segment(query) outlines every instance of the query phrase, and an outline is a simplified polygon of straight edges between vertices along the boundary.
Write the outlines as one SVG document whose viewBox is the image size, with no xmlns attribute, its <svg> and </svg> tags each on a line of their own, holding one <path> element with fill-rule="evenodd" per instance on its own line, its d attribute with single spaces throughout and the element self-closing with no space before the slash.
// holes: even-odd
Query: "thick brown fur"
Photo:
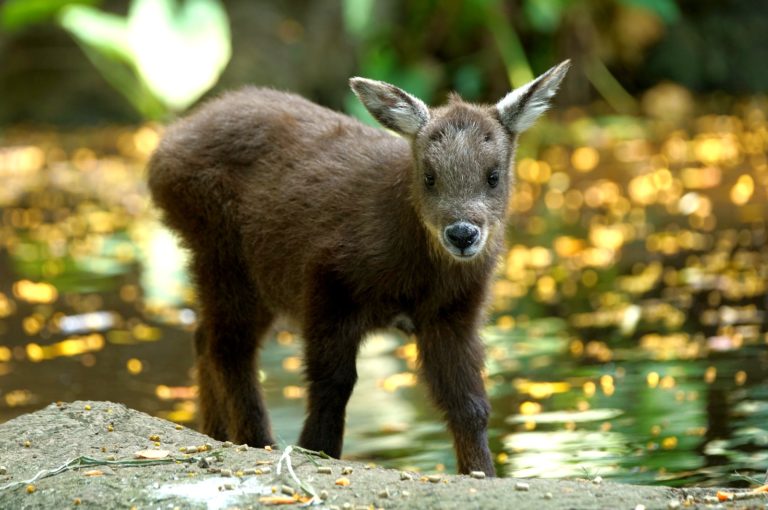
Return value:
<svg viewBox="0 0 768 510">
<path fill-rule="evenodd" d="M 365 333 L 390 326 L 396 318 L 406 316 L 418 340 L 421 372 L 453 435 L 460 473 L 479 469 L 490 475 L 495 473 L 485 434 L 490 410 L 481 375 L 484 364 L 483 348 L 478 334 L 493 272 L 503 243 L 503 223 L 510 180 L 507 174 L 517 135 L 504 128 L 494 107 L 468 105 L 455 98 L 442 109 L 418 111 L 418 122 L 425 123 L 410 142 L 289 94 L 251 87 L 214 100 L 169 128 L 149 165 L 149 188 L 168 225 L 180 235 L 192 254 L 191 271 L 199 293 L 201 316 L 196 342 L 203 430 L 214 437 L 260 446 L 274 443 L 255 368 L 260 345 L 275 316 L 287 316 L 300 325 L 305 344 L 305 374 L 309 388 L 308 415 L 298 444 L 337 457 L 341 454 L 346 404 L 357 380 L 356 355 Z M 462 217 L 483 226 L 489 235 L 481 251 L 469 260 L 458 260 L 441 245 L 438 229 Z M 461 143 L 479 144 L 478 152 L 441 159 L 441 153 Z M 502 167 L 504 174 L 497 190 L 487 190 L 485 167 Z M 424 190 L 424 167 L 438 167 L 441 188 Z M 478 177 L 463 176 L 468 166 Z"/>
</svg>

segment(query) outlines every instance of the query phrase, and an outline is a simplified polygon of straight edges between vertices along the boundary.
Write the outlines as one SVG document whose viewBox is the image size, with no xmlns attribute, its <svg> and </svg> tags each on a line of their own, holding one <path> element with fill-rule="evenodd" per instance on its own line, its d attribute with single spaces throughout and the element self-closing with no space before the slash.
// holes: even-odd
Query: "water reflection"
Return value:
<svg viewBox="0 0 768 510">
<path fill-rule="evenodd" d="M 490 323 L 483 333 L 488 346 L 488 388 L 494 405 L 490 442 L 504 473 L 516 476 L 564 477 L 603 476 L 632 482 L 686 484 L 746 484 L 730 475 L 762 476 L 768 459 L 768 396 L 765 311 L 768 250 L 765 245 L 766 191 L 768 184 L 766 104 L 738 104 L 732 115 L 699 117 L 683 128 L 631 120 L 592 119 L 573 113 L 563 132 L 541 130 L 542 148 L 524 148 L 519 167 L 519 185 L 513 196 L 509 251 L 501 262 Z M 55 400 L 110 399 L 185 424 L 193 423 L 196 411 L 190 335 L 196 320 L 195 297 L 184 272 L 185 256 L 149 206 L 143 178 L 143 164 L 159 138 L 156 126 L 73 134 L 30 132 L 6 135 L 0 155 L 0 417 L 7 419 Z M 428 470 L 455 469 L 450 441 L 415 374 L 416 347 L 411 339 L 385 332 L 369 338 L 358 362 L 360 380 L 349 407 L 346 455 L 390 465 Z M 286 444 L 295 441 L 302 423 L 304 398 L 299 338 L 278 325 L 263 357 L 263 379 L 277 437 Z"/>
</svg>

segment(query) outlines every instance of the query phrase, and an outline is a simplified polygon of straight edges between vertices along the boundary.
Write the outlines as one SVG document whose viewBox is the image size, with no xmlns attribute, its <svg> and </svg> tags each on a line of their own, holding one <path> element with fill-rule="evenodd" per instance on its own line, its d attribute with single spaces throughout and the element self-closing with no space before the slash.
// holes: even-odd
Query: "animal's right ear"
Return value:
<svg viewBox="0 0 768 510">
<path fill-rule="evenodd" d="M 392 85 L 384 82 L 357 77 L 350 78 L 350 86 L 361 102 L 376 120 L 384 126 L 402 135 L 413 136 L 424 125 L 428 122 L 430 116 L 428 107 L 419 99 Z"/>
</svg>

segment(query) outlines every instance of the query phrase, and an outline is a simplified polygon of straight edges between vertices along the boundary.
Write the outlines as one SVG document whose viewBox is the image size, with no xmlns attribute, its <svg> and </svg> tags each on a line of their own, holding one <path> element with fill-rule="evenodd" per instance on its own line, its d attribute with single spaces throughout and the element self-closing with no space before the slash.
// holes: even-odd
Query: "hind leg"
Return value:
<svg viewBox="0 0 768 510">
<path fill-rule="evenodd" d="M 262 340 L 273 320 L 273 314 L 261 303 L 255 290 L 245 276 L 246 272 L 242 264 L 231 261 L 221 265 L 206 264 L 201 260 L 196 260 L 195 269 L 202 308 L 202 318 L 197 337 L 197 365 L 199 377 L 200 399 L 204 431 L 214 437 L 227 437 L 235 442 L 257 446 L 274 444 L 268 416 L 257 375 L 258 350 Z M 218 269 L 227 269 L 219 273 Z"/>
</svg>

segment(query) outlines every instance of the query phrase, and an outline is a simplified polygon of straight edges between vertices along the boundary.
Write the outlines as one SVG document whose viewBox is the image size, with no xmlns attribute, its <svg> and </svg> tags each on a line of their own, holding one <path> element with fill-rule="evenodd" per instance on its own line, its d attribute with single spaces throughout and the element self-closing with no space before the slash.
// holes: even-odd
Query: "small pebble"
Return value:
<svg viewBox="0 0 768 510">
<path fill-rule="evenodd" d="M 255 470 L 255 474 L 259 475 L 264 474 L 269 474 L 271 471 L 271 467 L 267 466 L 263 466 L 263 467 L 258 468 Z"/>
<path fill-rule="evenodd" d="M 74 498 L 73 503 L 73 505 L 77 506 L 81 504 L 81 499 L 79 498 Z"/>
<path fill-rule="evenodd" d="M 342 468 L 341 473 L 343 475 L 347 475 L 352 474 L 353 470 L 353 468 L 348 466 L 346 466 Z"/>
<path fill-rule="evenodd" d="M 522 482 L 517 482 L 515 485 L 515 490 L 520 491 L 528 491 L 530 487 L 528 483 Z"/>
<path fill-rule="evenodd" d="M 603 480 L 603 478 L 599 475 L 592 479 L 592 483 L 597 484 L 602 484 Z"/>
<path fill-rule="evenodd" d="M 378 495 L 379 498 L 387 499 L 391 496 L 390 495 L 388 488 L 385 488 L 385 489 L 379 492 Z"/>
<path fill-rule="evenodd" d="M 221 491 L 232 490 L 234 489 L 234 484 L 223 484 L 223 485 L 219 487 L 220 492 Z"/>
<path fill-rule="evenodd" d="M 326 490 L 321 490 L 319 493 L 319 498 L 324 501 L 325 501 L 328 499 L 329 495 L 328 491 Z"/>
<path fill-rule="evenodd" d="M 248 451 L 248 447 L 249 448 L 247 444 L 244 444 L 237 447 L 236 450 L 237 451 L 239 452 Z"/>
<path fill-rule="evenodd" d="M 7 467 L 3 466 L 0 466 L 0 475 L 4 475 L 7 474 L 8 470 Z"/>
<path fill-rule="evenodd" d="M 182 425 L 176 424 L 175 427 L 176 430 L 183 430 L 184 427 Z"/>
<path fill-rule="evenodd" d="M 291 496 L 295 495 L 296 491 L 291 487 L 286 485 L 282 485 L 280 491 L 284 494 L 290 496 Z"/>
<path fill-rule="evenodd" d="M 634 510 L 646 510 L 646 509 L 645 505 L 641 504 L 639 504 L 634 507 Z"/>
<path fill-rule="evenodd" d="M 554 497 L 553 494 L 551 492 L 548 492 L 544 494 L 544 498 L 548 500 L 554 499 L 552 498 Z"/>
<path fill-rule="evenodd" d="M 401 481 L 405 481 L 407 480 L 409 481 L 413 479 L 412 475 L 409 473 L 402 471 L 400 473 L 400 479 Z"/>
<path fill-rule="evenodd" d="M 210 463 L 209 463 L 207 458 L 202 458 L 197 462 L 198 467 L 206 469 L 205 468 L 210 468 Z"/>
<path fill-rule="evenodd" d="M 346 510 L 350 510 L 353 508 L 351 503 L 347 502 L 342 505 L 342 509 Z"/>
<path fill-rule="evenodd" d="M 485 472 L 481 471 L 471 471 L 470 474 L 471 477 L 477 479 L 484 479 L 487 477 L 486 476 Z"/>
<path fill-rule="evenodd" d="M 271 445 L 267 445 L 263 447 L 267 451 L 271 452 L 272 451 L 272 447 Z"/>
<path fill-rule="evenodd" d="M 321 466 L 317 468 L 317 473 L 322 474 L 331 474 L 332 472 L 332 468 L 327 466 Z"/>
<path fill-rule="evenodd" d="M 712 504 L 716 504 L 720 502 L 716 496 L 707 495 L 709 496 L 704 496 L 703 500 L 705 503 Z"/>
<path fill-rule="evenodd" d="M 31 441 L 27 440 L 25 441 L 24 442 L 24 447 L 28 448 L 31 447 Z"/>
<path fill-rule="evenodd" d="M 401 491 L 401 496 L 404 497 L 408 497 L 410 496 L 410 492 L 406 490 L 402 490 L 404 491 Z"/>
<path fill-rule="evenodd" d="M 432 483 L 438 483 L 441 481 L 442 477 L 441 475 L 429 475 L 428 477 L 427 475 L 427 480 Z"/>
<path fill-rule="evenodd" d="M 114 461 L 116 460 L 116 456 L 114 455 L 110 455 L 106 457 L 107 462 L 108 461 Z"/>
<path fill-rule="evenodd" d="M 692 494 L 688 494 L 685 499 L 686 506 L 689 506 L 694 504 L 695 503 L 695 499 L 693 495 Z"/>
<path fill-rule="evenodd" d="M 667 504 L 667 508 L 670 510 L 674 510 L 680 508 L 681 504 L 680 501 L 676 500 L 670 500 Z"/>
<path fill-rule="evenodd" d="M 186 446 L 182 451 L 186 453 L 195 453 L 198 451 L 198 447 L 196 446 Z"/>
<path fill-rule="evenodd" d="M 222 447 L 227 448 L 234 446 L 232 445 L 234 444 L 230 441 L 225 441 L 222 443 Z"/>
<path fill-rule="evenodd" d="M 231 469 L 221 469 L 220 471 L 220 475 L 229 477 L 233 476 L 233 473 Z"/>
<path fill-rule="evenodd" d="M 206 470 L 210 473 L 219 473 L 221 472 L 221 468 L 215 467 L 210 467 Z"/>
</svg>

